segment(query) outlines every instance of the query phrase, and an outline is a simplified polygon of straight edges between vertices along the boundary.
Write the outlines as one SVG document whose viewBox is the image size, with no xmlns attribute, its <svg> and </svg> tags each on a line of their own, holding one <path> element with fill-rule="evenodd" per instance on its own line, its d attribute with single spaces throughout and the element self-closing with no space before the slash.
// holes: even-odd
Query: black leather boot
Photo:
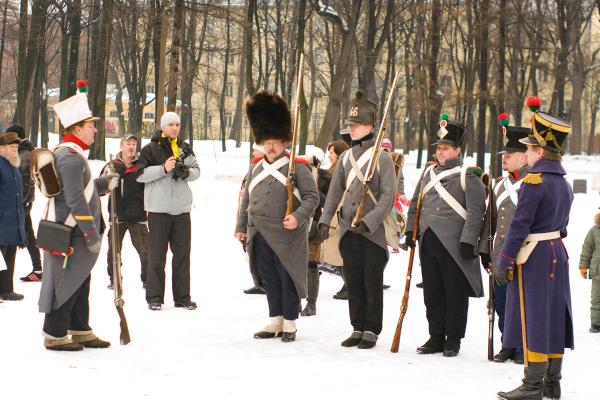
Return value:
<svg viewBox="0 0 600 400">
<path fill-rule="evenodd" d="M 515 353 L 514 349 L 512 349 L 502 348 L 500 352 L 494 356 L 494 357 L 493 361 L 501 363 L 503 363 L 511 359 L 514 359 L 515 355 Z"/>
<path fill-rule="evenodd" d="M 422 354 L 432 354 L 442 352 L 444 348 L 444 344 L 445 340 L 444 336 L 432 335 L 427 342 L 423 345 L 417 348 L 417 353 Z"/>
<path fill-rule="evenodd" d="M 316 315 L 317 311 L 316 306 L 316 302 L 318 297 L 319 289 L 320 278 L 320 274 L 317 268 L 308 268 L 307 281 L 307 303 L 305 307 L 300 314 L 303 316 L 311 316 Z"/>
<path fill-rule="evenodd" d="M 529 366 L 524 369 L 524 377 L 522 385 L 515 389 L 509 392 L 498 392 L 497 396 L 499 399 L 512 400 L 542 400 L 542 385 L 546 372 L 547 362 L 529 362 Z"/>
<path fill-rule="evenodd" d="M 560 381 L 562 377 L 561 371 L 562 369 L 562 358 L 549 358 L 548 364 L 545 375 L 543 383 L 543 396 L 555 400 L 561 398 L 561 392 Z"/>
</svg>

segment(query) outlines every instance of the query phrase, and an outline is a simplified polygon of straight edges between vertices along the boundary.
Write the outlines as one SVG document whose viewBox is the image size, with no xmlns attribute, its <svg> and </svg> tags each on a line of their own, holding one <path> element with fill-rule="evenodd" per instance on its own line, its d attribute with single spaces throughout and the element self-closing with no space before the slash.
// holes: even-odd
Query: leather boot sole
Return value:
<svg viewBox="0 0 600 400">
<path fill-rule="evenodd" d="M 283 333 L 282 331 L 276 332 L 277 333 L 262 331 L 260 331 L 254 334 L 254 336 L 255 339 L 269 339 L 281 337 Z"/>
</svg>

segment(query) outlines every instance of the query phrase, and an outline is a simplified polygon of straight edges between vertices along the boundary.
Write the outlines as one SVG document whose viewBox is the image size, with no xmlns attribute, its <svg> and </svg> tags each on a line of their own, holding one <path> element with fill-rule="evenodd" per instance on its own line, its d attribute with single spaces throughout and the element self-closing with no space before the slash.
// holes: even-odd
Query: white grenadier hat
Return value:
<svg viewBox="0 0 600 400">
<path fill-rule="evenodd" d="M 93 116 L 88 104 L 87 91 L 87 83 L 83 80 L 78 80 L 76 84 L 77 92 L 74 96 L 68 98 L 58 103 L 53 106 L 55 112 L 59 118 L 61 123 L 65 129 L 77 123 L 84 121 L 95 121 L 100 119 L 100 118 Z"/>
</svg>

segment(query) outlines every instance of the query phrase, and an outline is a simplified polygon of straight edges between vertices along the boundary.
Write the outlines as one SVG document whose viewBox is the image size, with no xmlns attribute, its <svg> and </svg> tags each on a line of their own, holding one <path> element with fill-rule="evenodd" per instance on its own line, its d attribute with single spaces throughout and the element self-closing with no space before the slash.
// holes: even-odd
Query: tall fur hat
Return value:
<svg viewBox="0 0 600 400">
<path fill-rule="evenodd" d="M 291 141 L 292 137 L 291 124 L 291 113 L 288 104 L 279 95 L 265 91 L 261 91 L 257 93 L 246 102 L 246 112 L 254 137 L 255 143 L 260 144 L 269 139 L 276 139 L 284 141 Z"/>
</svg>

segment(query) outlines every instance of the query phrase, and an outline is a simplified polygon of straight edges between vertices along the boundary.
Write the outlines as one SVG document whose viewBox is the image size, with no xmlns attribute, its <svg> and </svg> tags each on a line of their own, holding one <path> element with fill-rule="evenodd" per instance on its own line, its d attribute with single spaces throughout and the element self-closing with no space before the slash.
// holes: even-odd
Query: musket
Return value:
<svg viewBox="0 0 600 400">
<path fill-rule="evenodd" d="M 494 335 L 495 313 L 494 284 L 491 268 L 486 268 L 488 275 L 488 291 L 489 293 L 487 305 L 488 317 L 488 344 L 487 348 L 489 361 L 493 361 L 494 357 Z M 488 253 L 491 256 L 493 249 L 493 245 L 494 233 L 493 235 L 492 207 L 495 207 L 494 201 L 493 180 L 491 177 L 491 173 L 482 175 L 482 180 L 487 189 L 488 195 L 488 207 L 486 211 L 488 222 L 488 234 L 487 238 L 488 248 Z"/>
<path fill-rule="evenodd" d="M 118 232 L 119 226 L 118 218 L 116 210 L 116 188 L 112 188 L 110 196 L 111 237 L 110 237 L 112 249 L 113 271 L 113 279 L 114 301 L 120 320 L 120 343 L 123 345 L 127 345 L 131 340 L 128 325 L 123 306 L 125 302 L 122 298 L 121 254 L 118 238 L 119 236 Z M 111 155 L 110 167 L 113 173 L 117 173 L 114 165 L 114 157 Z"/>
<path fill-rule="evenodd" d="M 365 206 L 370 189 L 372 179 L 377 169 L 381 153 L 383 150 L 381 146 L 385 135 L 387 119 L 391 105 L 397 86 L 400 74 L 399 70 L 395 76 L 387 99 L 382 119 L 373 148 L 374 150 L 368 164 L 364 181 L 361 188 L 361 196 L 359 204 L 351 225 L 355 229 L 359 224 L 364 215 Z"/>
<path fill-rule="evenodd" d="M 286 216 L 291 215 L 294 210 L 293 204 L 294 200 L 294 191 L 296 180 L 296 147 L 298 139 L 300 124 L 300 96 L 303 85 L 303 64 L 304 58 L 303 53 L 300 53 L 298 72 L 297 81 L 297 85 L 295 93 L 294 108 L 294 122 L 289 164 L 286 184 L 287 194 L 287 201 Z"/>
<path fill-rule="evenodd" d="M 415 247 L 411 247 L 409 255 L 409 261 L 406 276 L 404 292 L 400 309 L 400 315 L 397 324 L 390 351 L 394 353 L 398 352 L 400 341 L 403 321 L 407 311 L 412 275 L 412 270 L 414 261 Z M 416 243 L 419 230 L 419 221 L 421 213 L 422 203 L 422 192 L 420 192 L 418 197 L 416 210 L 412 230 L 412 237 L 413 243 Z"/>
</svg>

